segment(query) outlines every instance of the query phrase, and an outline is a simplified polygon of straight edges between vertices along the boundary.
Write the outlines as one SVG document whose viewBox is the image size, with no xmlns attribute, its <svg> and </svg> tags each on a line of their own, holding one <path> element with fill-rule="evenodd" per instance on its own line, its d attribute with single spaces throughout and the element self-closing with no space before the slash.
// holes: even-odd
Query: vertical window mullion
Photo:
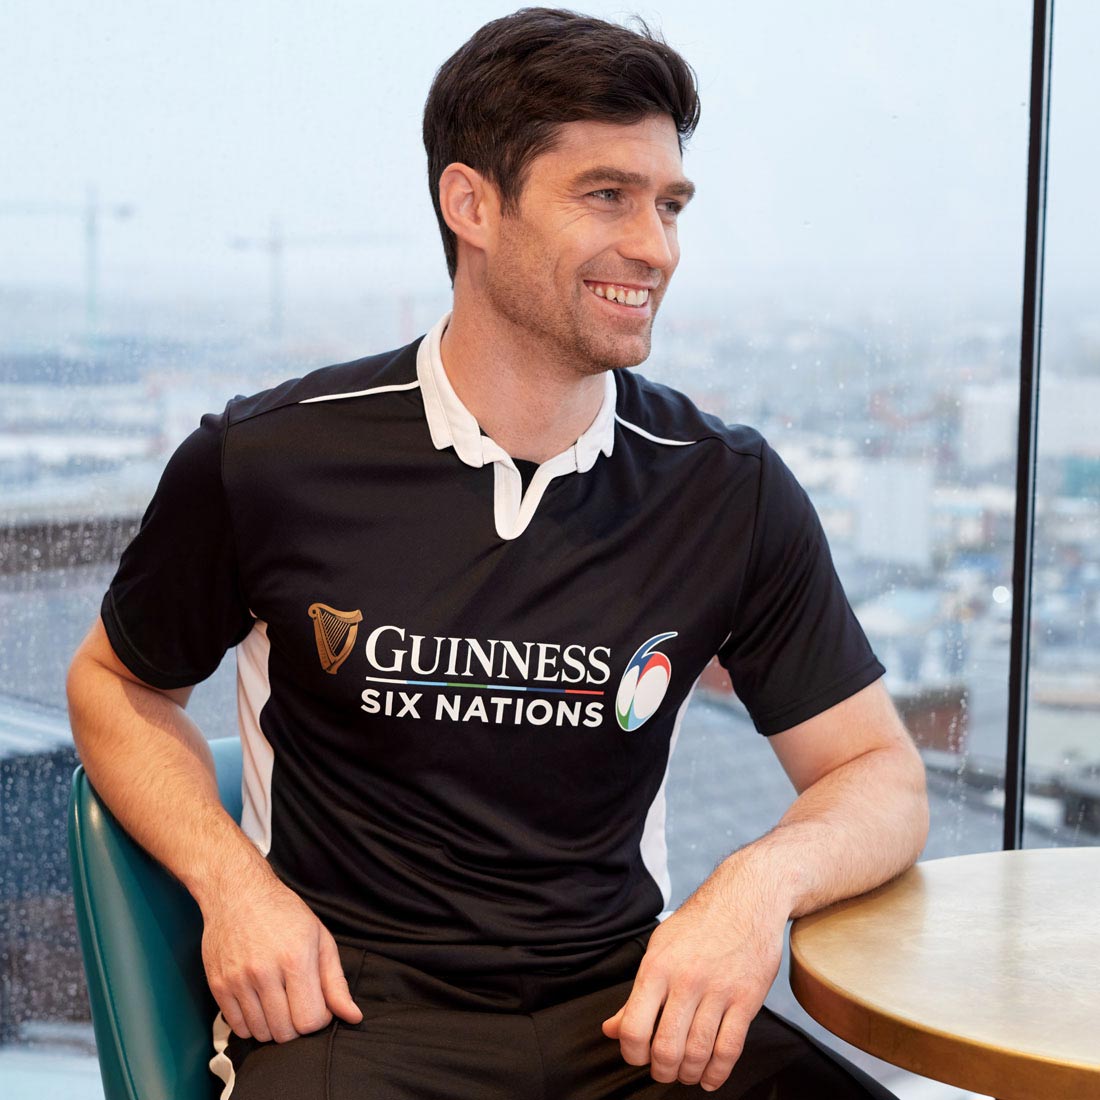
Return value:
<svg viewBox="0 0 1100 1100">
<path fill-rule="evenodd" d="M 1034 0 L 1031 72 L 1029 144 L 1025 255 L 1020 360 L 1020 383 L 1012 593 L 1012 634 L 1010 646 L 1008 717 L 1005 772 L 1004 849 L 1015 849 L 1022 846 L 1029 660 L 1035 514 L 1041 328 L 1054 0 Z"/>
</svg>

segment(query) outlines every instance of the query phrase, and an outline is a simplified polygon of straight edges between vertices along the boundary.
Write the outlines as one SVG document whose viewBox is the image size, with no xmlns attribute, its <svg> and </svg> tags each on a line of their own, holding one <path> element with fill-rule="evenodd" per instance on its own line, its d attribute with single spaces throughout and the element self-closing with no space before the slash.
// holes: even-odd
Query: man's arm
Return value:
<svg viewBox="0 0 1100 1100">
<path fill-rule="evenodd" d="M 902 872 L 916 860 L 928 835 L 928 810 L 923 764 L 880 680 L 821 714 L 769 739 L 799 796 L 772 831 L 728 857 L 679 909 L 654 931 L 630 996 L 623 1008 L 604 1024 L 604 1033 L 620 1041 L 624 1059 L 635 1066 L 650 1063 L 656 1081 L 695 1083 L 710 1091 L 723 1084 L 740 1054 L 748 1028 L 779 970 L 786 921 L 875 887 Z"/>
<path fill-rule="evenodd" d="M 277 879 L 267 862 L 220 805 L 211 753 L 204 738 L 183 709 L 192 689 L 158 690 L 137 679 L 116 655 L 99 619 L 74 656 L 67 683 L 71 722 L 78 750 L 92 784 L 129 834 L 180 880 L 198 902 L 204 918 L 203 957 L 211 990 L 229 1025 L 238 1036 L 283 1042 L 326 1025 L 334 1013 L 353 1024 L 362 1019 L 345 982 L 335 941 L 304 902 Z"/>
</svg>

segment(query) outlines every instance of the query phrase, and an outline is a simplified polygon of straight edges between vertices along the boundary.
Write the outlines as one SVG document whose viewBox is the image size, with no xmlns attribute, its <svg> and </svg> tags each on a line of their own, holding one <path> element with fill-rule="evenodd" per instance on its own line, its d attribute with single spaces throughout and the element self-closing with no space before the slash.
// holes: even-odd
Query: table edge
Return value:
<svg viewBox="0 0 1100 1100">
<path fill-rule="evenodd" d="M 820 913 L 798 919 L 791 929 L 789 983 L 795 998 L 811 1017 L 841 1039 L 878 1058 L 912 1072 L 963 1088 L 1008 1100 L 1014 1097 L 1049 1098 L 1058 1100 L 1072 1094 L 1076 1100 L 1100 1100 L 1100 1070 L 1095 1063 L 1084 1063 L 1019 1052 L 948 1033 L 893 1013 L 854 997 L 812 970 L 803 957 L 798 943 L 799 921 L 809 921 Z"/>
</svg>

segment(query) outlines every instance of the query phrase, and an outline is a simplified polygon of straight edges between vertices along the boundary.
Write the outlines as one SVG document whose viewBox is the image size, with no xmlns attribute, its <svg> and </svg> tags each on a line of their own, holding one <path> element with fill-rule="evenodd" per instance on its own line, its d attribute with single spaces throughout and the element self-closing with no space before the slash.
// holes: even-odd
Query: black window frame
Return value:
<svg viewBox="0 0 1100 1100">
<path fill-rule="evenodd" d="M 1003 849 L 1011 850 L 1023 847 L 1031 619 L 1037 475 L 1037 456 L 1048 157 L 1053 43 L 1054 0 L 1033 0 L 1028 169 L 1021 331 L 1012 590 L 1012 612 L 1009 663 L 1007 735 L 1004 780 Z"/>
</svg>

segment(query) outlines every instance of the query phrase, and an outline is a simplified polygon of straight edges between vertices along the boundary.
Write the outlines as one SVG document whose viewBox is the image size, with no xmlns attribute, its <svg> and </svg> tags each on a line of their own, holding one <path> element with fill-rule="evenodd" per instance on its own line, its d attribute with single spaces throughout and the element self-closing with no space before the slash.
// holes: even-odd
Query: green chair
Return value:
<svg viewBox="0 0 1100 1100">
<path fill-rule="evenodd" d="M 201 957 L 202 918 L 197 905 L 182 886 L 129 838 L 95 793 L 82 767 L 74 773 L 69 815 L 69 847 L 77 922 L 106 1100 L 213 1100 L 223 1087 L 206 1065 L 213 1054 L 211 1025 L 218 1009 L 207 987 Z M 238 739 L 211 741 L 222 802 L 237 821 L 241 814 L 241 751 Z"/>
</svg>

